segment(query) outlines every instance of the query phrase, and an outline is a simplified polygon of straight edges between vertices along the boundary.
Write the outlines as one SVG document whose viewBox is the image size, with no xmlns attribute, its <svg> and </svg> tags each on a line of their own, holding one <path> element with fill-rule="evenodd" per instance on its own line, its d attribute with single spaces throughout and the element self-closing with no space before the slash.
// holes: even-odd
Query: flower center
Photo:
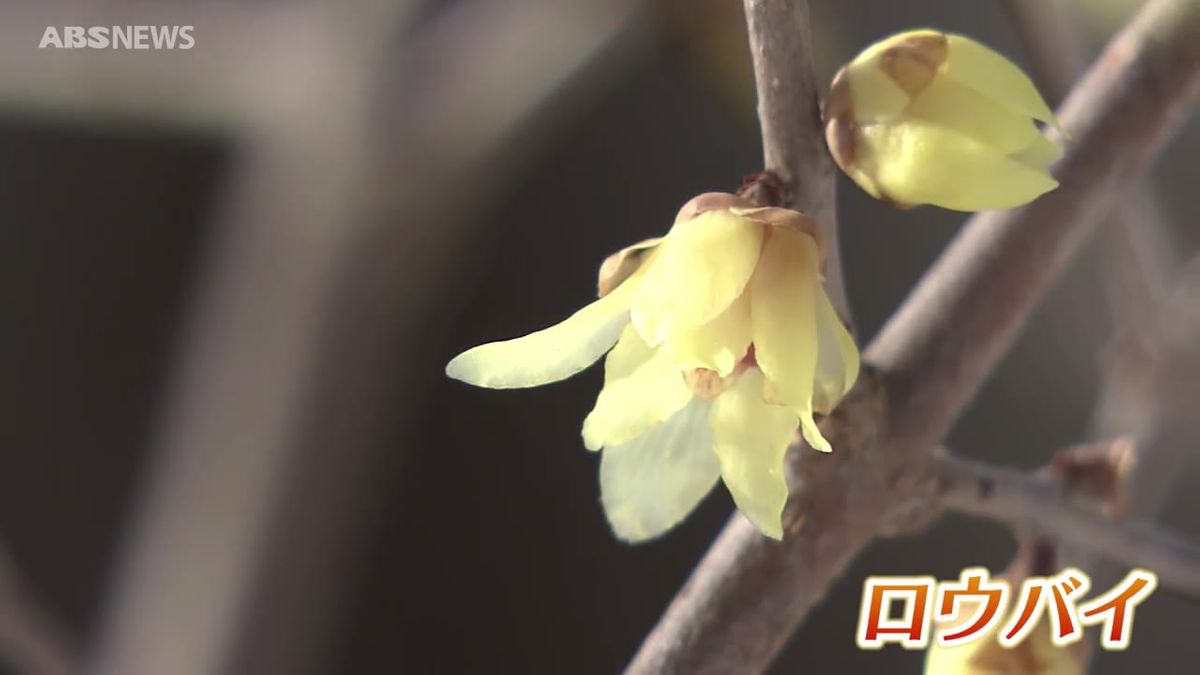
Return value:
<svg viewBox="0 0 1200 675">
<path fill-rule="evenodd" d="M 684 381 L 692 392 L 698 397 L 710 400 L 715 398 L 731 387 L 740 375 L 749 368 L 758 366 L 756 358 L 754 345 L 751 343 L 746 353 L 739 362 L 732 373 L 724 377 L 720 376 L 718 372 L 707 368 L 695 368 L 683 373 Z"/>
</svg>

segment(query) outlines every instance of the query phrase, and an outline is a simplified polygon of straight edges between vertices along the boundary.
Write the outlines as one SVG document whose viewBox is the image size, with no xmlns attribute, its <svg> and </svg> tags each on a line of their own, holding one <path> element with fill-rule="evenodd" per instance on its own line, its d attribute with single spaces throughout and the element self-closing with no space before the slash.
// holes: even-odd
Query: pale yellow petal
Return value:
<svg viewBox="0 0 1200 675">
<path fill-rule="evenodd" d="M 619 340 L 604 360 L 604 381 L 606 385 L 629 376 L 651 358 L 655 354 L 656 350 L 645 343 L 631 324 L 627 324 L 622 331 Z"/>
<path fill-rule="evenodd" d="M 789 231 L 773 230 L 751 285 L 753 338 L 757 362 L 766 377 L 764 396 L 773 403 L 784 403 L 798 415 L 802 433 L 813 449 L 829 452 L 832 448 L 820 432 L 813 418 L 813 401 L 818 353 L 816 314 L 816 299 L 819 280 L 816 263 L 818 254 L 812 237 Z"/>
<path fill-rule="evenodd" d="M 1028 76 L 1013 63 L 1003 56 L 980 43 L 960 35 L 948 35 L 949 55 L 942 69 L 942 74 L 976 90 L 983 94 L 1032 118 L 1057 125 L 1054 115 Z"/>
<path fill-rule="evenodd" d="M 813 263 L 816 254 L 814 241 L 806 235 L 775 229 L 771 233 L 758 268 L 750 284 L 752 333 L 757 363 L 774 386 L 779 400 L 794 408 L 810 407 L 817 357 L 817 338 L 815 320 L 815 289 L 819 274 Z"/>
<path fill-rule="evenodd" d="M 695 399 L 664 422 L 625 443 L 605 448 L 601 454 L 600 481 L 602 502 L 606 516 L 615 534 L 624 541 L 639 542 L 658 536 L 682 520 L 712 488 L 720 474 L 720 466 L 713 451 L 712 434 L 708 419 L 711 402 Z"/>
<path fill-rule="evenodd" d="M 1059 160 L 1063 154 L 1063 147 L 1042 135 L 1038 134 L 1032 141 L 1030 145 L 1011 155 L 1015 160 L 1035 169 L 1047 169 Z"/>
<path fill-rule="evenodd" d="M 803 437 L 810 447 L 815 450 L 828 453 L 832 451 L 832 446 L 828 440 L 824 437 L 814 418 L 812 407 L 802 408 L 796 411 L 800 425 L 800 429 Z"/>
<path fill-rule="evenodd" d="M 907 122 L 890 125 L 876 125 L 860 129 L 865 147 L 862 159 L 863 171 L 873 176 L 878 188 L 894 201 L 910 204 L 932 204 L 950 209 L 969 211 L 1009 208 L 1026 203 L 1059 185 L 1046 171 L 1030 167 L 964 135 L 928 123 Z"/>
<path fill-rule="evenodd" d="M 519 338 L 477 346 L 455 357 L 445 368 L 449 377 L 477 386 L 497 389 L 533 387 L 565 379 L 591 365 L 613 346 L 628 322 L 630 297 L 636 286 L 632 280 L 617 287 L 614 291 L 579 310 L 561 323 Z"/>
<path fill-rule="evenodd" d="M 817 294 L 816 320 L 818 340 L 818 356 L 813 399 L 813 409 L 823 414 L 829 414 L 856 381 L 860 367 L 860 359 L 858 349 L 853 337 L 845 327 L 825 292 L 822 288 Z"/>
<path fill-rule="evenodd" d="M 715 441 L 715 451 L 720 461 L 721 475 L 740 511 L 768 537 L 782 539 L 782 514 L 788 495 L 784 469 L 784 457 L 797 425 L 796 413 L 787 407 L 765 403 L 763 396 L 764 380 L 761 371 L 751 367 L 741 375 L 731 389 L 714 400 L 710 417 Z"/>
<path fill-rule="evenodd" d="M 654 250 L 662 241 L 662 237 L 647 239 L 622 249 L 604 260 L 598 274 L 598 295 L 602 297 L 610 292 L 632 276 L 653 257 Z"/>
<path fill-rule="evenodd" d="M 874 44 L 846 67 L 846 72 L 841 76 L 848 85 L 855 120 L 861 123 L 870 123 L 890 120 L 901 114 L 910 103 L 910 96 L 882 69 L 881 58 L 882 52 L 891 45 L 886 41 Z"/>
<path fill-rule="evenodd" d="M 906 118 L 926 121 L 965 135 L 996 149 L 1003 154 L 1010 155 L 1023 151 L 1044 138 L 1028 114 L 1005 105 L 998 104 L 996 100 L 950 78 L 938 77 L 912 102 L 905 114 Z"/>
<path fill-rule="evenodd" d="M 1042 675 L 1084 675 L 1089 643 L 1085 641 L 1062 647 L 1053 644 L 1051 622 L 1044 618 L 1031 632 L 1027 638 L 1014 648 L 1002 647 L 997 640 L 995 628 L 969 643 L 951 647 L 939 645 L 936 640 L 932 640 L 926 654 L 924 675 L 1028 675 L 1032 672 Z M 964 603 L 963 608 L 967 616 L 976 611 L 977 603 Z"/>
<path fill-rule="evenodd" d="M 593 451 L 627 442 L 670 417 L 692 399 L 692 393 L 684 381 L 683 374 L 665 348 L 659 348 L 635 365 L 648 348 L 634 331 L 627 331 L 610 357 L 620 363 L 606 369 L 606 382 L 598 396 L 595 406 L 585 419 L 582 432 L 585 447 Z"/>
<path fill-rule="evenodd" d="M 764 226 L 751 220 L 734 216 L 728 210 L 714 210 L 676 224 L 656 251 L 655 259 L 644 268 L 645 274 L 632 299 L 631 316 L 635 327 L 651 346 L 661 344 L 670 332 L 695 328 L 713 319 L 740 295 L 758 260 Z"/>
<path fill-rule="evenodd" d="M 715 371 L 722 376 L 730 374 L 746 354 L 751 341 L 750 302 L 748 295 L 744 293 L 714 318 L 701 326 L 690 330 L 673 332 L 668 336 L 666 346 L 671 352 L 676 363 L 683 369 L 703 368 Z"/>
</svg>

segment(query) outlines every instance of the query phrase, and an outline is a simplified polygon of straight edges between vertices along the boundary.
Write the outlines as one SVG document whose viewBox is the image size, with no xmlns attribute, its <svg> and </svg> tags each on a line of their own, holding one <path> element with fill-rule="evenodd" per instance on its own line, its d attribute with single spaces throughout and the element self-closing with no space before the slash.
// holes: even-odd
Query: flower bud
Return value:
<svg viewBox="0 0 1200 675">
<path fill-rule="evenodd" d="M 1061 155 L 1061 148 L 1041 134 L 1034 120 L 1056 125 L 1055 118 L 1027 76 L 1016 66 L 990 49 L 966 37 L 929 30 L 915 30 L 890 37 L 867 48 L 837 73 L 823 111 L 829 148 L 840 168 L 870 195 L 904 208 L 926 203 L 961 211 L 1007 208 L 1027 203 L 1058 185 L 1047 170 Z"/>
</svg>

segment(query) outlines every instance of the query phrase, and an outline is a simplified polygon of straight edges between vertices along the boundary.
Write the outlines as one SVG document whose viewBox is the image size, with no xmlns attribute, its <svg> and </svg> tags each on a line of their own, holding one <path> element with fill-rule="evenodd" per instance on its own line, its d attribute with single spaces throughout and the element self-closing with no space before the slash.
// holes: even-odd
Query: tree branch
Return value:
<svg viewBox="0 0 1200 675">
<path fill-rule="evenodd" d="M 628 670 L 633 673 L 758 671 L 765 668 L 798 624 L 855 555 L 880 533 L 909 528 L 929 513 L 899 513 L 919 489 L 921 470 L 940 441 L 1013 341 L 1032 309 L 1113 204 L 1115 188 L 1137 178 L 1164 143 L 1178 128 L 1200 89 L 1200 4 L 1188 0 L 1155 0 L 1112 42 L 1059 112 L 1072 141 L 1058 171 L 1061 188 L 1022 208 L 975 215 L 865 352 L 879 372 L 866 371 L 857 388 L 823 426 L 836 451 L 827 456 L 801 452 L 791 455 L 798 477 L 784 522 L 788 533 L 782 543 L 769 542 L 736 514 L 647 639 Z"/>
<path fill-rule="evenodd" d="M 1128 189 L 1125 198 L 1116 204 L 1113 217 L 1100 230 L 1106 273 L 1103 281 L 1117 329 L 1145 326 L 1156 319 L 1158 310 L 1165 299 L 1173 272 L 1180 262 L 1172 255 L 1173 247 L 1171 234 L 1150 187 L 1143 182 Z M 1029 59 L 1035 80 L 1053 101 L 1061 101 L 1087 66 L 1087 50 L 1075 18 L 1064 0 L 1001 0 L 1001 5 L 1009 15 Z"/>
<path fill-rule="evenodd" d="M 844 318 L 850 318 L 839 251 L 835 191 L 835 169 L 821 134 L 819 90 L 813 65 L 812 42 L 807 0 L 743 0 L 758 96 L 758 114 L 762 133 L 765 170 L 780 181 L 782 189 L 778 205 L 811 214 L 824 229 L 828 247 L 825 281 L 831 300 Z"/>
<path fill-rule="evenodd" d="M 945 455 L 936 459 L 935 470 L 938 481 L 937 494 L 947 508 L 997 520 L 1053 537 L 1066 543 L 1086 549 L 1107 559 L 1133 567 L 1146 568 L 1156 573 L 1162 585 L 1200 598 L 1200 547 L 1161 530 L 1148 523 L 1118 521 L 1082 504 L 1066 490 L 1061 482 L 1044 475 L 1032 475 L 1017 470 L 995 467 L 976 461 Z"/>
</svg>

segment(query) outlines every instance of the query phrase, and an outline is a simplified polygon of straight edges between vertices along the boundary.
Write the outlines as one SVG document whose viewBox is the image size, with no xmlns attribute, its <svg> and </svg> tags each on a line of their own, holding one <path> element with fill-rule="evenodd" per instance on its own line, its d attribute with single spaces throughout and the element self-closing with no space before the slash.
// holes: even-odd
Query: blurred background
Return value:
<svg viewBox="0 0 1200 675">
<path fill-rule="evenodd" d="M 730 498 L 719 488 L 685 524 L 661 540 L 634 549 L 610 536 L 599 505 L 597 456 L 583 450 L 578 429 L 601 383 L 598 367 L 560 384 L 528 391 L 481 391 L 444 378 L 443 364 L 467 346 L 530 332 L 560 319 L 592 297 L 599 261 L 624 245 L 665 231 L 679 206 L 700 191 L 730 191 L 761 165 L 752 78 L 740 2 L 732 0 L 403 0 L 347 2 L 13 2 L 0 6 L 0 285 L 3 422 L 0 426 L 0 672 L 67 672 L 79 661 L 102 673 L 609 673 L 621 670 L 732 510 Z M 1102 246 L 1093 246 L 1039 309 L 1019 343 L 948 440 L 956 452 L 1006 465 L 1037 468 L 1059 447 L 1088 438 L 1113 314 L 1102 281 L 1113 273 Z M 964 566 L 1006 567 L 1015 547 L 1005 527 L 950 516 L 922 536 L 877 543 L 850 570 L 790 642 L 772 672 L 919 673 L 921 653 L 858 651 L 853 638 L 862 579 L 869 574 L 956 576 Z M 926 207 L 902 212 L 876 203 L 843 179 L 838 195 L 846 275 L 861 342 L 874 334 L 963 221 L 962 215 Z M 824 80 L 867 43 L 903 28 L 930 26 L 971 35 L 1027 65 L 1014 23 L 999 0 L 812 0 L 816 60 Z M 1200 608 L 1161 589 L 1140 610 L 1130 651 L 1100 656 L 1095 673 L 1194 673 Z M 1200 130 L 1193 122 L 1158 162 L 1149 185 L 1175 254 L 1185 257 L 1200 245 L 1194 202 Z M 193 24 L 195 47 L 188 51 L 38 50 L 46 25 Z M 1133 0 L 1067 2 L 1083 44 L 1097 50 L 1138 5 Z M 1199 537 L 1200 480 L 1192 467 L 1176 483 L 1164 520 L 1185 535 Z"/>
</svg>

